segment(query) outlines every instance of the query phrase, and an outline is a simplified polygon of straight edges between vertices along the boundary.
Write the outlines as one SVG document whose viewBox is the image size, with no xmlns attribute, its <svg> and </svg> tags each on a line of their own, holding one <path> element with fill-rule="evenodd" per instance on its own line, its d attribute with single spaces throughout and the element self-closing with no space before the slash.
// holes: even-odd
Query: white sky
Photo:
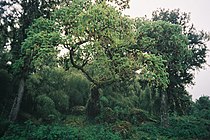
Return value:
<svg viewBox="0 0 210 140">
<path fill-rule="evenodd" d="M 181 12 L 184 12 L 191 13 L 191 22 L 195 25 L 196 29 L 203 30 L 209 32 L 210 32 L 210 0 L 131 0 L 130 5 L 130 9 L 124 11 L 124 13 L 131 16 L 132 17 L 143 17 L 146 15 L 150 18 L 152 14 L 153 11 L 159 8 L 172 9 L 170 10 L 179 8 Z M 210 67 L 206 65 L 205 66 L 205 70 L 196 71 L 195 74 L 195 85 L 187 88 L 190 93 L 191 93 L 194 101 L 196 99 L 203 95 L 207 95 L 210 96 Z M 210 57 L 207 58 L 207 63 L 210 64 Z M 208 49 L 210 49 L 210 41 L 208 44 Z M 210 56 L 210 52 L 208 52 L 209 57 Z"/>
</svg>

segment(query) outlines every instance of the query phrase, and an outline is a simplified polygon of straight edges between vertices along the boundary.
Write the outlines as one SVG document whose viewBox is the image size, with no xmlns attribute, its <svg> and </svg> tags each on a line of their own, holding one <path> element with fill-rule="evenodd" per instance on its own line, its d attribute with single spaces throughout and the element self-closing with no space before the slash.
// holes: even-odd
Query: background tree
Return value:
<svg viewBox="0 0 210 140">
<path fill-rule="evenodd" d="M 187 66 L 183 63 L 191 57 L 191 51 L 188 49 L 187 44 L 187 38 L 182 33 L 181 27 L 178 26 L 180 25 L 176 25 L 162 21 L 153 21 L 137 20 L 136 22 L 138 37 L 137 42 L 137 46 L 138 48 L 146 53 L 150 53 L 155 54 L 159 56 L 162 56 L 164 60 L 166 60 L 165 66 L 167 71 L 169 75 L 169 84 L 165 92 L 162 88 L 158 87 L 161 99 L 161 103 L 160 112 L 162 112 L 162 117 L 163 123 L 166 127 L 167 123 L 167 114 L 168 110 L 167 99 L 174 95 L 175 90 L 179 89 L 179 90 L 183 88 L 182 82 L 182 78 L 178 79 L 179 77 L 178 75 L 182 76 L 182 72 L 185 72 Z M 175 96 L 176 104 L 182 109 L 186 109 L 181 105 L 186 103 L 187 102 L 180 101 L 180 99 L 176 97 Z M 169 104 L 170 106 L 170 101 Z"/>
<path fill-rule="evenodd" d="M 16 64 L 15 61 L 17 61 L 21 56 L 21 45 L 24 40 L 27 36 L 26 33 L 26 29 L 32 24 L 33 20 L 41 16 L 48 17 L 49 17 L 49 13 L 54 9 L 55 9 L 56 5 L 60 4 L 62 1 L 58 0 L 53 1 L 31 0 L 26 0 L 18 1 L 20 0 L 8 1 L 4 0 L 0 2 L 1 6 L 0 8 L 1 10 L 1 28 L 4 34 L 4 40 L 5 40 L 2 45 L 4 47 L 9 45 L 11 49 L 9 52 L 10 56 L 8 61 L 10 61 L 12 65 L 12 67 L 16 68 Z M 10 118 L 11 120 L 15 120 L 18 111 L 19 105 L 22 99 L 22 97 L 24 90 L 24 86 L 25 76 L 28 73 L 25 68 L 25 71 L 19 71 L 17 74 L 17 70 L 11 69 L 10 68 L 10 73 L 14 74 L 13 83 L 19 83 L 19 86 L 18 84 L 12 85 L 15 87 L 13 92 L 17 92 L 17 97 L 15 98 L 13 106 L 10 114 Z"/>
<path fill-rule="evenodd" d="M 205 32 L 196 30 L 194 26 L 190 22 L 190 15 L 186 13 L 182 13 L 178 10 L 180 9 L 168 10 L 164 9 L 160 9 L 155 11 L 154 11 L 152 15 L 153 15 L 152 19 L 153 21 L 162 20 L 170 23 L 179 25 L 182 29 L 180 33 L 186 36 L 187 40 L 187 47 L 184 47 L 185 51 L 180 50 L 176 50 L 178 49 L 176 45 L 169 44 L 168 47 L 173 48 L 170 52 L 167 52 L 163 49 L 158 49 L 157 51 L 153 51 L 153 53 L 157 54 L 159 53 L 169 58 L 166 58 L 169 64 L 167 70 L 168 74 L 169 72 L 169 77 L 170 83 L 167 90 L 168 100 L 170 107 L 171 111 L 173 112 L 175 111 L 180 114 L 185 114 L 190 104 L 191 97 L 186 90 L 185 86 L 188 84 L 192 84 L 194 76 L 192 72 L 197 69 L 202 68 L 206 61 L 206 57 L 207 49 L 206 43 L 209 39 L 209 35 Z M 168 56 L 172 54 L 171 58 Z M 178 65 L 177 62 L 181 62 Z M 179 56 L 181 57 L 176 57 Z"/>
</svg>

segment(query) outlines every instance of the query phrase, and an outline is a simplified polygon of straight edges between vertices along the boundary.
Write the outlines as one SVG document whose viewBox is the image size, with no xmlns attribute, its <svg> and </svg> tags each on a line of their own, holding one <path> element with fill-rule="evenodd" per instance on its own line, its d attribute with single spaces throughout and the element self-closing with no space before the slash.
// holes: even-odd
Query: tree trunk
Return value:
<svg viewBox="0 0 210 140">
<path fill-rule="evenodd" d="M 17 97 L 14 99 L 13 105 L 11 111 L 9 115 L 9 120 L 11 121 L 15 121 L 19 112 L 20 108 L 20 104 L 21 104 L 24 91 L 25 82 L 23 77 L 22 77 L 19 84 Z"/>
<path fill-rule="evenodd" d="M 166 97 L 165 93 L 162 93 L 161 96 L 161 125 L 164 127 L 168 127 L 169 126 L 168 113 L 167 108 Z"/>
<path fill-rule="evenodd" d="M 96 86 L 94 86 L 91 90 L 90 96 L 87 102 L 86 109 L 87 116 L 93 118 L 100 114 L 100 108 L 99 93 L 99 88 Z"/>
</svg>

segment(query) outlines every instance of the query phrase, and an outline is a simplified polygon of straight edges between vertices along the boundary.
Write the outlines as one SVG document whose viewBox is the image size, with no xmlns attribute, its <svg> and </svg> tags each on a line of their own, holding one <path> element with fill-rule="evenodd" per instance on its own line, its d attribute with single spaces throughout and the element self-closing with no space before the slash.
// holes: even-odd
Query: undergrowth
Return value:
<svg viewBox="0 0 210 140">
<path fill-rule="evenodd" d="M 31 123 L 31 121 L 27 121 L 24 123 L 14 123 L 9 125 L 8 130 L 4 134 L 4 136 L 0 138 L 0 140 L 119 140 L 123 139 L 138 140 L 169 140 L 167 139 L 176 140 L 208 140 L 210 137 L 210 120 L 207 120 L 190 116 L 174 117 L 170 117 L 170 124 L 168 128 L 161 127 L 158 123 L 154 122 L 145 122 L 140 125 L 136 125 L 131 123 L 127 121 L 117 120 L 111 123 L 102 123 L 98 124 L 97 122 L 92 122 L 87 119 L 83 116 L 68 116 L 63 123 L 51 124 L 45 124 L 47 125 Z"/>
</svg>

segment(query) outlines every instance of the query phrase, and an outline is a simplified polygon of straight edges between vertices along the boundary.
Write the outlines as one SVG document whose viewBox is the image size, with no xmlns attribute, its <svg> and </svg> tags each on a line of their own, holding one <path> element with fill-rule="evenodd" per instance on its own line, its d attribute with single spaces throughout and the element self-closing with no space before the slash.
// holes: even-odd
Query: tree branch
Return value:
<svg viewBox="0 0 210 140">
<path fill-rule="evenodd" d="M 94 84 L 98 86 L 99 84 L 86 72 L 83 68 L 83 66 L 81 66 L 77 65 L 74 61 L 74 50 L 72 47 L 70 50 L 70 59 L 71 63 L 73 66 L 74 67 L 81 71 L 85 74 L 87 79 Z M 80 44 L 79 42 L 78 44 Z"/>
</svg>

